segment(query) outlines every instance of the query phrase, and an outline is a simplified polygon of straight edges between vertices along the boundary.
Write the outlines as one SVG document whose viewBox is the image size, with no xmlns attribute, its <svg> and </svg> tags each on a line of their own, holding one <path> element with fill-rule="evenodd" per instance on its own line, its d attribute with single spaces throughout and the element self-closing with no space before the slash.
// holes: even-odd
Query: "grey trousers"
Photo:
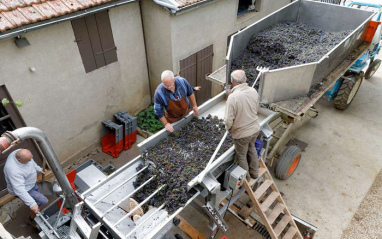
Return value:
<svg viewBox="0 0 382 239">
<path fill-rule="evenodd" d="M 247 179 L 248 181 L 250 175 L 252 178 L 256 178 L 258 175 L 259 167 L 259 163 L 256 149 L 255 148 L 255 142 L 259 133 L 259 131 L 251 136 L 243 138 L 237 139 L 233 139 L 234 144 L 239 166 L 249 172 L 249 175 L 247 175 Z"/>
</svg>

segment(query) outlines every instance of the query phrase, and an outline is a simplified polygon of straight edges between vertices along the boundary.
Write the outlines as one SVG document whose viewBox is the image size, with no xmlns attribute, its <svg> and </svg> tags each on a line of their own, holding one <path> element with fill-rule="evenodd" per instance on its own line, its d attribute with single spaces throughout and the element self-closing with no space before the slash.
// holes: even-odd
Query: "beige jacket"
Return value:
<svg viewBox="0 0 382 239">
<path fill-rule="evenodd" d="M 259 106 L 259 96 L 256 90 L 245 83 L 233 87 L 231 95 L 229 95 L 226 103 L 225 120 L 225 126 L 228 131 L 231 132 L 233 138 L 236 139 L 244 138 L 252 135 L 260 131 L 260 127 L 257 114 Z"/>
</svg>

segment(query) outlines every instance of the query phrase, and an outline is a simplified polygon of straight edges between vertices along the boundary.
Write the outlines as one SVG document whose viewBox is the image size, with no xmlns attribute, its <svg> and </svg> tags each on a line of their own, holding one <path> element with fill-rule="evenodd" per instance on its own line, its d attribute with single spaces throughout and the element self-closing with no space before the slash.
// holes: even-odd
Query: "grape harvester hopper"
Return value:
<svg viewBox="0 0 382 239">
<path fill-rule="evenodd" d="M 227 226 L 221 216 L 240 196 L 245 190 L 241 188 L 233 195 L 233 189 L 224 187 L 222 180 L 227 169 L 233 164 L 234 150 L 233 146 L 216 159 L 196 177 L 188 183 L 188 189 L 193 189 L 196 193 L 185 205 L 170 215 L 164 205 L 148 210 L 136 223 L 129 217 L 137 211 L 161 190 L 166 190 L 160 185 L 148 198 L 131 208 L 129 199 L 133 197 L 139 188 L 135 189 L 133 183 L 144 168 L 137 171 L 138 166 L 143 162 L 147 167 L 148 162 L 144 162 L 140 155 L 107 177 L 93 163 L 76 168 L 77 173 L 74 183 L 75 192 L 67 179 L 45 134 L 36 128 L 27 127 L 4 133 L 0 139 L 0 152 L 22 140 L 32 138 L 38 143 L 61 188 L 57 200 L 45 208 L 35 220 L 41 230 L 40 237 L 46 239 L 69 238 L 114 238 L 118 239 L 131 238 L 174 238 L 170 230 L 176 223 L 175 217 L 187 206 L 193 206 L 199 212 L 210 219 L 209 225 L 211 236 L 219 229 L 226 230 Z M 347 9 L 309 1 L 295 1 L 287 6 L 233 36 L 227 58 L 227 67 L 207 77 L 213 80 L 218 78 L 226 83 L 232 61 L 241 54 L 253 34 L 280 21 L 302 19 L 326 26 L 334 25 L 341 28 L 351 27 L 355 31 L 318 63 L 265 72 L 260 81 L 260 96 L 263 104 L 259 111 L 259 120 L 261 127 L 260 139 L 265 142 L 261 154 L 264 159 L 273 158 L 276 149 L 281 148 L 276 144 L 271 147 L 270 141 L 278 136 L 273 134 L 277 127 L 287 126 L 283 135 L 277 142 L 283 141 L 295 120 L 301 119 L 306 115 L 314 115 L 318 112 L 310 108 L 331 84 L 367 49 L 368 45 L 360 39 L 373 13 L 354 9 Z M 211 114 L 223 119 L 227 92 L 222 92 L 199 107 L 200 118 Z M 138 145 L 142 153 L 170 134 L 163 130 Z M 303 96 L 297 100 L 287 100 L 308 91 L 314 82 L 322 82 L 318 91 L 310 96 Z M 174 125 L 174 129 L 179 130 L 190 122 L 194 116 L 192 112 Z M 60 199 L 69 211 L 65 215 L 56 202 Z M 313 227 L 295 218 L 295 222 L 301 222 L 302 227 L 309 231 Z M 232 194 L 230 201 L 223 206 L 220 204 Z M 298 84 L 300 80 L 308 81 L 300 89 Z M 285 95 L 284 101 L 273 101 L 281 95 Z M 291 81 L 287 85 L 280 81 L 286 78 Z M 305 91 L 296 91 L 292 88 L 288 88 L 289 85 Z M 315 14 L 309 9 L 315 9 Z"/>
<path fill-rule="evenodd" d="M 257 87 L 260 97 L 260 106 L 278 112 L 268 123 L 274 133 L 272 141 L 268 147 L 269 152 L 264 159 L 269 166 L 274 167 L 276 177 L 285 180 L 293 174 L 301 158 L 301 152 L 308 145 L 296 139 L 287 140 L 295 122 L 300 121 L 309 116 L 313 118 L 318 115 L 318 111 L 314 108 L 314 104 L 327 92 L 331 89 L 344 74 L 366 52 L 374 47 L 369 41 L 366 36 L 370 28 L 370 22 L 375 14 L 374 12 L 314 1 L 306 0 L 297 0 L 231 36 L 228 52 L 226 56 L 226 65 L 206 77 L 210 81 L 224 86 L 228 89 L 232 63 L 243 54 L 252 36 L 276 24 L 284 22 L 301 22 L 316 28 L 328 31 L 351 31 L 351 33 L 318 61 L 310 63 L 270 70 L 261 74 Z M 278 161 L 274 164 L 274 160 L 278 158 Z"/>
</svg>

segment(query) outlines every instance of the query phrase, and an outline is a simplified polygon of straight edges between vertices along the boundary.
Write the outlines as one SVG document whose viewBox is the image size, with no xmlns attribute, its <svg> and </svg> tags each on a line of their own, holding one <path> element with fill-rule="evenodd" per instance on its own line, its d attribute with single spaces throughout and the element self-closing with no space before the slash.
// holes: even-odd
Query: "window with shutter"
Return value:
<svg viewBox="0 0 382 239">
<path fill-rule="evenodd" d="M 73 20 L 72 21 L 72 25 L 75 37 L 84 66 L 87 73 L 104 66 L 114 62 L 118 61 L 117 55 L 116 51 L 117 49 L 114 42 L 109 16 L 107 11 L 103 11 L 95 14 Z"/>
<path fill-rule="evenodd" d="M 12 131 L 20 127 L 24 127 L 26 125 L 22 118 L 11 97 L 5 85 L 1 85 L 0 88 L 0 100 L 6 98 L 11 102 L 5 105 L 0 103 L 0 135 L 7 131 Z M 41 166 L 42 164 L 42 156 L 36 144 L 32 139 L 22 141 L 16 146 L 10 150 L 5 153 L 0 154 L 0 197 L 1 197 L 7 194 L 7 187 L 5 179 L 3 170 L 6 162 L 6 160 L 10 153 L 17 149 L 23 148 L 28 149 L 32 152 L 34 161 Z"/>
<path fill-rule="evenodd" d="M 193 86 L 201 86 L 201 91 L 195 91 L 194 93 L 196 97 L 197 104 L 200 105 L 206 101 L 211 98 L 211 89 L 212 85 L 211 82 L 206 80 L 205 77 L 208 74 L 212 73 L 213 57 L 214 53 L 213 52 L 213 44 L 199 51 L 180 61 L 180 70 L 179 74 L 183 77 Z"/>
</svg>

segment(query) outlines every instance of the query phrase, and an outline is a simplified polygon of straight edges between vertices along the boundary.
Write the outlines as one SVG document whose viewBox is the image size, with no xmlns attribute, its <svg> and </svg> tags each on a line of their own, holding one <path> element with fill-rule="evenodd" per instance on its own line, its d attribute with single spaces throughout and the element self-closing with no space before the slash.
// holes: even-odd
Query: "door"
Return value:
<svg viewBox="0 0 382 239">
<path fill-rule="evenodd" d="M 196 100 L 198 105 L 202 104 L 206 101 L 211 98 L 211 91 L 212 83 L 205 78 L 206 75 L 212 73 L 213 53 L 213 45 L 211 45 L 198 52 L 180 61 L 180 75 L 186 79 L 187 79 L 189 83 L 193 86 L 200 86 L 203 88 L 199 91 L 195 92 Z"/>
<path fill-rule="evenodd" d="M 21 116 L 18 110 L 14 104 L 10 103 L 4 106 L 0 102 L 0 135 L 7 131 L 11 131 L 20 127 L 24 127 L 26 125 Z M 0 198 L 8 193 L 6 189 L 6 183 L 3 170 L 6 162 L 6 160 L 9 154 L 16 149 L 23 148 L 29 149 L 32 152 L 34 161 L 41 166 L 42 164 L 42 156 L 36 144 L 33 140 L 30 139 L 20 143 L 18 146 L 17 146 L 8 151 L 4 154 L 0 154 Z M 7 98 L 10 102 L 14 102 L 9 94 L 9 93 L 4 85 L 0 87 L 0 100 Z"/>
</svg>

